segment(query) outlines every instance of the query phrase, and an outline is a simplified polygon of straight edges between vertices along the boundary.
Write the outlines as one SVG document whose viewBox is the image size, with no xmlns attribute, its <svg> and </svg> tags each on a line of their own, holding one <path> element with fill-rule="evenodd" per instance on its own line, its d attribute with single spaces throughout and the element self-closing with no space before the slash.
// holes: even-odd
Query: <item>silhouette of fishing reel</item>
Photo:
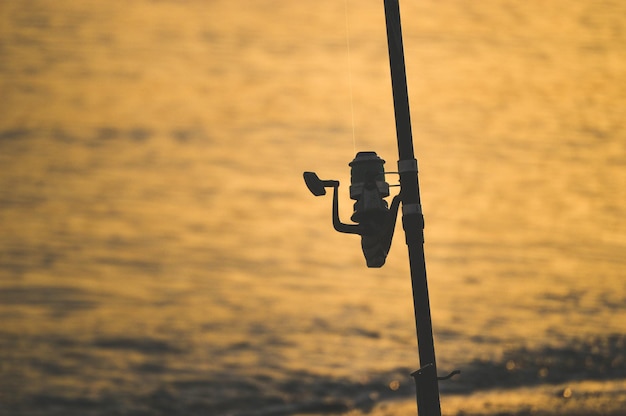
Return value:
<svg viewBox="0 0 626 416">
<path fill-rule="evenodd" d="M 390 248 L 395 228 L 398 210 L 401 199 L 399 194 L 394 197 L 390 208 L 384 198 L 390 195 L 389 190 L 390 185 L 385 181 L 384 161 L 374 151 L 358 152 L 355 159 L 349 163 L 351 170 L 350 198 L 356 201 L 354 205 L 351 220 L 357 224 L 343 224 L 339 218 L 338 205 L 338 188 L 340 184 L 338 180 L 322 180 L 313 172 L 304 172 L 303 176 L 307 186 L 313 195 L 317 196 L 326 195 L 326 188 L 333 188 L 332 222 L 335 230 L 342 233 L 357 234 L 361 236 L 361 243 L 367 266 L 371 268 L 378 268 L 383 266 Z"/>
</svg>

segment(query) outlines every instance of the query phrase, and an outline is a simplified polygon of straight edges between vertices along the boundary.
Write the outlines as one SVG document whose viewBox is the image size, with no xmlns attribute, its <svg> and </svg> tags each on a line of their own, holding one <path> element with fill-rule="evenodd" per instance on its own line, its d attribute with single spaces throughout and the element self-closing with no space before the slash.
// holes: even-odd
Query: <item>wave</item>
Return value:
<svg viewBox="0 0 626 416">
<path fill-rule="evenodd" d="M 557 384 L 569 381 L 626 379 L 626 334 L 611 334 L 581 339 L 574 339 L 561 346 L 546 346 L 534 349 L 518 348 L 506 351 L 498 361 L 474 360 L 462 370 L 462 377 L 451 383 L 450 391 L 470 393 L 479 390 L 495 388 L 509 388 L 542 384 Z"/>
<path fill-rule="evenodd" d="M 184 354 L 184 350 L 163 341 L 125 337 L 116 339 L 102 338 L 92 343 L 90 348 L 102 351 L 134 352 L 149 356 L 162 355 L 164 359 L 158 367 L 142 365 L 131 367 L 127 370 L 135 373 L 134 379 L 139 380 L 162 376 L 161 381 L 148 388 L 122 388 L 88 397 L 45 390 L 22 396 L 4 409 L 10 412 L 28 412 L 41 407 L 52 407 L 65 414 L 109 414 L 113 413 L 186 415 L 205 414 L 240 416 L 272 416 L 313 413 L 318 414 L 336 414 L 354 410 L 367 413 L 380 402 L 414 397 L 415 391 L 409 368 L 396 368 L 359 379 L 339 378 L 313 372 L 265 368 L 261 365 L 250 368 L 247 374 L 238 369 L 228 372 L 224 370 L 207 374 L 202 371 L 180 373 L 166 364 L 174 357 Z M 611 334 L 583 339 L 574 339 L 560 346 L 547 346 L 531 349 L 522 347 L 509 350 L 498 360 L 475 360 L 460 368 L 462 374 L 449 381 L 440 382 L 442 396 L 454 394 L 468 395 L 491 389 L 506 389 L 589 380 L 609 381 L 626 378 L 626 334 Z"/>
</svg>

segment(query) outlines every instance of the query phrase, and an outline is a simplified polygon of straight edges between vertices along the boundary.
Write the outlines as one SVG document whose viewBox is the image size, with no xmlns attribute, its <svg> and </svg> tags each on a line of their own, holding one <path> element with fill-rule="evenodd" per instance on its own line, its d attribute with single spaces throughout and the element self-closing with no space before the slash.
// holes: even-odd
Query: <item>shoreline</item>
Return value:
<svg viewBox="0 0 626 416">
<path fill-rule="evenodd" d="M 623 416 L 626 411 L 626 379 L 605 381 L 579 381 L 553 385 L 546 385 L 508 389 L 495 389 L 483 391 L 468 395 L 458 394 L 442 394 L 441 399 L 442 415 L 449 416 L 485 416 L 506 415 L 515 416 L 530 415 L 553 416 L 561 415 L 576 416 Z M 386 401 L 376 404 L 370 412 L 364 412 L 355 410 L 344 413 L 351 416 L 403 416 L 416 415 L 416 404 L 414 400 L 404 400 Z"/>
</svg>

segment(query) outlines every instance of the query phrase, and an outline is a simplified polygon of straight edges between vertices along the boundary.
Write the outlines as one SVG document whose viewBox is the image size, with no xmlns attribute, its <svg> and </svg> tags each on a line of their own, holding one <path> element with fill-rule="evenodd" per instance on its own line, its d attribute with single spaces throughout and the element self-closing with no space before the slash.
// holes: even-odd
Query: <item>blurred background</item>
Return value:
<svg viewBox="0 0 626 416">
<path fill-rule="evenodd" d="M 348 164 L 359 150 L 374 150 L 395 170 L 397 154 L 382 1 L 324 0 L 303 3 L 283 0 L 134 0 L 130 2 L 29 0 L 0 3 L 0 412 L 8 414 L 155 414 L 276 415 L 380 411 L 380 403 L 412 402 L 415 391 L 409 374 L 419 367 L 406 248 L 399 222 L 391 252 L 383 269 L 366 269 L 358 238 L 332 231 L 330 197 L 313 198 L 304 185 L 301 172 L 314 169 L 323 179 L 340 179 L 340 211 L 345 222 L 351 214 Z M 626 256 L 626 57 L 626 5 L 618 1 L 540 2 L 411 0 L 401 4 L 414 138 L 426 224 L 426 255 L 437 356 L 441 373 L 461 368 L 462 375 L 442 385 L 443 413 L 518 411 L 568 409 L 626 405 Z M 499 387 L 507 397 L 487 407 L 483 394 Z"/>
</svg>

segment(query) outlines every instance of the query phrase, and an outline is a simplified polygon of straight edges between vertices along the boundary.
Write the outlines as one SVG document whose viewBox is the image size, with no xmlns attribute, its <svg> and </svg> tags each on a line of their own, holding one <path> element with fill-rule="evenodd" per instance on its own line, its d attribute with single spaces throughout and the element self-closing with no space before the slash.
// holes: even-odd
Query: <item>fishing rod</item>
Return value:
<svg viewBox="0 0 626 416">
<path fill-rule="evenodd" d="M 409 105 L 399 4 L 399 0 L 384 0 L 387 36 L 396 126 L 399 159 L 398 163 L 402 200 L 403 223 L 408 247 L 418 345 L 420 368 L 412 374 L 416 384 L 418 415 L 441 415 L 438 379 L 447 379 L 458 373 L 458 369 L 444 377 L 438 378 L 435 354 L 424 251 L 424 220 L 422 212 L 418 176 L 418 166 L 414 154 Z"/>
<path fill-rule="evenodd" d="M 415 381 L 418 416 L 441 416 L 441 410 L 438 380 L 445 380 L 460 372 L 456 370 L 444 377 L 437 377 L 437 371 L 424 252 L 424 218 L 422 212 L 418 176 L 418 165 L 414 153 L 399 4 L 399 0 L 383 0 L 385 16 L 399 160 L 398 169 L 400 193 L 394 197 L 390 208 L 384 198 L 389 196 L 389 184 L 385 181 L 384 161 L 374 152 L 359 152 L 350 164 L 351 170 L 350 198 L 356 201 L 351 219 L 356 224 L 345 224 L 338 218 L 338 194 L 339 180 L 322 180 L 313 172 L 304 172 L 304 179 L 309 190 L 316 196 L 324 195 L 327 188 L 333 188 L 333 207 L 332 218 L 334 229 L 340 232 L 360 235 L 363 253 L 368 267 L 382 267 L 385 262 L 393 236 L 399 205 L 402 204 L 402 220 L 409 257 L 420 368 L 411 374 Z"/>
</svg>

